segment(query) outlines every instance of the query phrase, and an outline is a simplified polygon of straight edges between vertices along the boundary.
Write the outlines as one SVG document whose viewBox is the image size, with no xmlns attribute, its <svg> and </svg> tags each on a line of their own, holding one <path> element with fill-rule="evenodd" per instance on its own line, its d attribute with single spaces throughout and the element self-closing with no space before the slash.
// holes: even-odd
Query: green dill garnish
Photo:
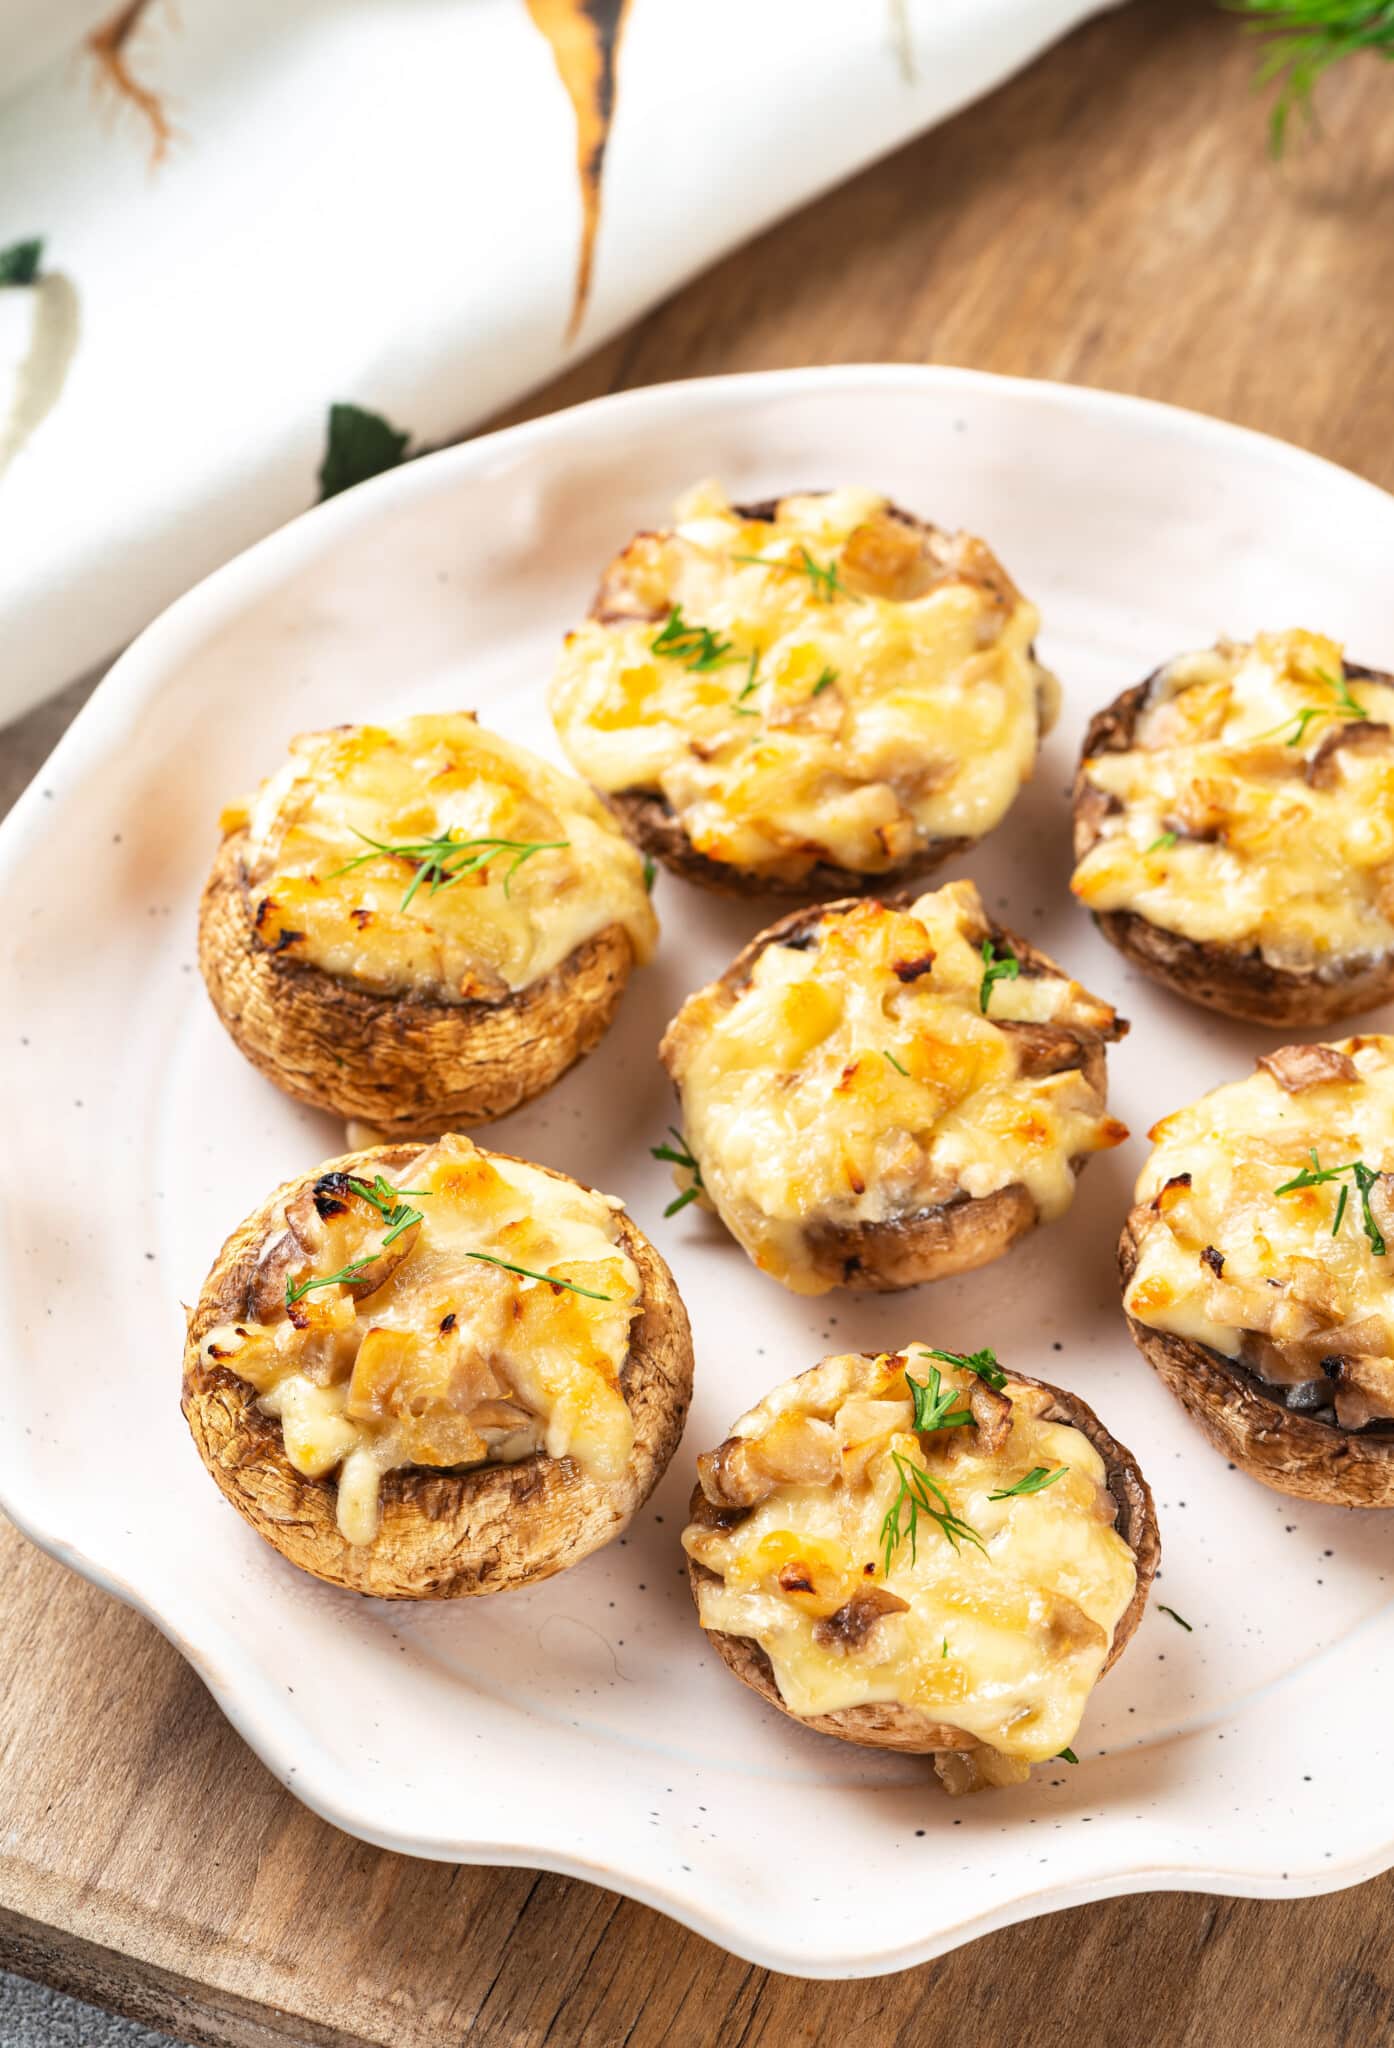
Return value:
<svg viewBox="0 0 1394 2048">
<path fill-rule="evenodd" d="M 0 287 L 33 285 L 38 279 L 42 256 L 43 244 L 40 238 L 31 238 L 10 245 L 0 250 Z"/>
<path fill-rule="evenodd" d="M 887 1049 L 883 1049 L 883 1056 L 895 1070 L 904 1077 L 909 1078 L 908 1071 L 895 1055 Z"/>
<path fill-rule="evenodd" d="M 969 1408 L 955 1409 L 953 1404 L 962 1398 L 960 1390 L 952 1385 L 945 1391 L 942 1386 L 942 1377 L 937 1367 L 931 1367 L 928 1382 L 919 1382 L 906 1373 L 906 1382 L 911 1394 L 913 1413 L 912 1427 L 917 1432 L 972 1425 L 974 1419 Z"/>
<path fill-rule="evenodd" d="M 387 1249 L 403 1232 L 421 1219 L 421 1212 L 409 1206 L 401 1197 L 408 1196 L 427 1196 L 431 1191 L 396 1188 L 379 1173 L 371 1185 L 349 1175 L 346 1182 L 352 1190 L 378 1210 L 388 1228 L 381 1249 Z"/>
<path fill-rule="evenodd" d="M 557 1289 L 566 1289 L 590 1299 L 607 1302 L 612 1301 L 613 1297 L 584 1287 L 554 1275 L 530 1269 L 497 1256 L 477 1251 L 466 1251 L 464 1257 L 495 1266 L 519 1276 L 545 1284 Z"/>
<path fill-rule="evenodd" d="M 345 863 L 326 878 L 332 880 L 385 856 L 417 864 L 417 872 L 398 906 L 405 912 L 421 885 L 428 885 L 430 895 L 473 874 L 504 854 L 513 854 L 504 881 L 504 895 L 510 895 L 511 881 L 523 864 L 541 851 L 566 849 L 571 842 L 528 842 L 489 836 L 459 839 L 453 831 L 431 838 L 398 842 L 380 842 L 357 830 L 355 834 L 372 850 Z"/>
<path fill-rule="evenodd" d="M 816 697 L 837 680 L 839 672 L 829 666 L 825 666 L 811 689 L 810 696 Z"/>
<path fill-rule="evenodd" d="M 1349 1187 L 1343 1183 L 1340 1188 L 1339 1195 L 1331 1232 L 1333 1238 L 1338 1234 L 1348 1201 Z"/>
<path fill-rule="evenodd" d="M 1264 39 L 1266 47 L 1258 68 L 1257 81 L 1260 86 L 1277 83 L 1278 93 L 1269 119 L 1269 149 L 1275 158 L 1283 153 L 1290 115 L 1299 109 L 1310 122 L 1313 118 L 1312 93 L 1320 77 L 1337 61 L 1364 50 L 1394 58 L 1394 7 L 1389 0 L 1222 0 L 1228 10 L 1243 15 L 1248 32 Z"/>
<path fill-rule="evenodd" d="M 1293 750 L 1301 744 L 1311 723 L 1320 718 L 1335 717 L 1350 721 L 1364 721 L 1368 714 L 1351 692 L 1343 674 L 1339 680 L 1325 671 L 1318 671 L 1318 679 L 1333 691 L 1336 701 L 1333 705 L 1310 704 L 1299 709 L 1277 725 L 1252 736 L 1253 741 L 1275 738 L 1293 726 L 1292 735 L 1283 744 Z"/>
<path fill-rule="evenodd" d="M 653 856 L 645 855 L 643 865 L 643 879 L 645 890 L 651 894 L 656 875 L 657 865 Z"/>
<path fill-rule="evenodd" d="M 1170 1618 L 1188 1632 L 1194 1632 L 1191 1624 L 1182 1617 L 1171 1607 L 1159 1602 L 1158 1607 L 1160 1612 L 1167 1614 Z"/>
<path fill-rule="evenodd" d="M 1000 980 L 1015 980 L 1020 974 L 1020 961 L 1005 947 L 999 952 L 990 936 L 983 941 L 981 952 L 984 968 L 979 994 L 981 1014 L 987 1015 L 994 984 Z"/>
<path fill-rule="evenodd" d="M 1160 851 L 1170 850 L 1178 843 L 1178 836 L 1175 831 L 1167 830 L 1162 833 L 1152 844 L 1145 849 L 1145 854 L 1150 855 Z"/>
<path fill-rule="evenodd" d="M 771 558 L 757 554 L 736 554 L 730 559 L 764 568 L 768 571 L 803 574 L 807 577 L 816 595 L 826 602 L 840 596 L 858 604 L 864 601 L 860 594 L 850 591 L 843 583 L 836 563 L 822 565 L 815 560 L 806 545 L 801 543 L 797 550 L 797 558 Z"/>
<path fill-rule="evenodd" d="M 1057 1754 L 1056 1760 L 1061 1760 L 1076 1766 L 1079 1762 L 1079 1758 L 1072 1748 L 1067 1747 Z"/>
<path fill-rule="evenodd" d="M 922 1514 L 934 1522 L 956 1551 L 962 1541 L 970 1541 L 986 1553 L 982 1540 L 975 1530 L 953 1512 L 948 1497 L 926 1471 L 893 1450 L 890 1456 L 900 1481 L 897 1496 L 881 1525 L 880 1540 L 883 1550 L 883 1576 L 889 1576 L 895 1552 L 907 1535 L 910 1543 L 912 1564 L 917 1561 L 917 1540 L 919 1519 Z M 908 1515 L 902 1528 L 902 1512 Z"/>
<path fill-rule="evenodd" d="M 671 1125 L 667 1127 L 673 1141 L 671 1145 L 666 1142 L 651 1148 L 651 1156 L 658 1160 L 672 1164 L 689 1172 L 692 1177 L 690 1184 L 663 1211 L 665 1219 L 677 1213 L 697 1198 L 703 1187 L 701 1169 L 680 1132 Z"/>
<path fill-rule="evenodd" d="M 318 476 L 321 501 L 398 465 L 405 459 L 410 434 L 395 429 L 383 416 L 351 404 L 335 403 L 329 409 L 325 451 Z"/>
<path fill-rule="evenodd" d="M 1343 671 L 1338 678 L 1324 670 L 1318 672 L 1320 679 L 1335 693 L 1339 707 L 1344 715 L 1352 719 L 1365 720 L 1368 715 L 1365 709 L 1354 696 Z"/>
<path fill-rule="evenodd" d="M 727 665 L 734 642 L 722 639 L 709 628 L 691 625 L 684 619 L 681 606 L 675 604 L 663 627 L 649 643 L 652 651 L 674 660 L 694 672 L 706 672 Z"/>
<path fill-rule="evenodd" d="M 285 1296 L 287 1309 L 291 1308 L 310 1292 L 338 1284 L 349 1285 L 358 1278 L 374 1261 L 378 1254 L 372 1253 L 349 1263 L 333 1274 L 320 1278 L 311 1278 L 296 1284 L 287 1278 Z"/>
<path fill-rule="evenodd" d="M 1006 1375 L 999 1366 L 995 1353 L 985 1348 L 972 1354 L 961 1354 L 919 1346 L 930 1357 L 974 1374 L 998 1392 L 1006 1386 Z"/>
<path fill-rule="evenodd" d="M 942 1640 L 941 1655 L 941 1659 L 947 1658 L 948 1654 L 948 1645 L 947 1636 L 945 1635 Z"/>
<path fill-rule="evenodd" d="M 1052 1484 L 1068 1471 L 1068 1466 L 1062 1466 L 1052 1471 L 1042 1465 L 1033 1468 L 1019 1480 L 1009 1487 L 991 1492 L 988 1497 L 991 1502 L 1039 1493 Z"/>
<path fill-rule="evenodd" d="M 751 649 L 746 679 L 736 699 L 738 704 L 750 696 L 757 686 L 757 674 L 759 659 L 759 649 Z"/>
<path fill-rule="evenodd" d="M 1388 1246 L 1374 1216 L 1369 1199 L 1370 1192 L 1380 1178 L 1380 1173 L 1359 1159 L 1331 1169 L 1321 1167 L 1317 1150 L 1312 1147 L 1310 1154 L 1312 1165 L 1275 1189 L 1275 1194 L 1280 1196 L 1301 1189 L 1336 1180 L 1347 1174 L 1351 1175 L 1359 1195 L 1362 1213 L 1362 1228 L 1375 1256 L 1385 1256 Z M 1347 1190 L 1343 1189 L 1332 1234 L 1344 1215 Z"/>
</svg>

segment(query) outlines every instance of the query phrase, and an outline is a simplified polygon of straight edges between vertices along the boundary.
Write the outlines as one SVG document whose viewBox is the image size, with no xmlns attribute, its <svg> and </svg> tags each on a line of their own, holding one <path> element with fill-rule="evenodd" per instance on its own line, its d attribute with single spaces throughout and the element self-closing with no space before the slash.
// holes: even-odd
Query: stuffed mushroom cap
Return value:
<svg viewBox="0 0 1394 2048">
<path fill-rule="evenodd" d="M 973 884 L 958 881 L 901 906 L 866 898 L 795 913 L 757 936 L 718 981 L 690 997 L 665 1034 L 660 1053 L 679 1091 L 686 1144 L 703 1196 L 758 1266 L 797 1293 L 902 1287 L 987 1263 L 1038 1222 L 1064 1213 L 1086 1157 L 1122 1141 L 1127 1131 L 1106 1112 L 1105 1046 L 1127 1026 L 1045 955 L 988 918 Z"/>
<path fill-rule="evenodd" d="M 687 1319 L 667 1266 L 614 1200 L 548 1169 L 481 1149 L 456 1134 L 429 1146 L 393 1145 L 345 1156 L 284 1185 L 228 1239 L 190 1316 L 184 1364 L 184 1411 L 203 1460 L 232 1504 L 288 1559 L 331 1583 L 390 1598 L 451 1597 L 507 1590 L 562 1570 L 619 1533 L 658 1480 L 678 1440 L 691 1388 L 692 1351 Z"/>
<path fill-rule="evenodd" d="M 861 1744 L 933 1755 L 950 1790 L 1017 1781 L 1072 1744 L 1093 1687 L 1138 1625 L 1159 1553 L 1151 1496 L 1135 1462 L 1079 1399 L 1000 1367 L 990 1350 L 963 1356 L 915 1343 L 892 1355 L 835 1355 L 778 1388 L 740 1420 L 722 1446 L 702 1457 L 685 1542 L 700 1621 L 729 1668 L 764 1698 L 815 1730 Z"/>
<path fill-rule="evenodd" d="M 1252 1076 L 1223 1086 L 1159 1122 L 1120 1246 L 1124 1306 L 1135 1341 L 1173 1393 L 1231 1461 L 1280 1491 L 1352 1507 L 1394 1504 L 1394 1038 L 1359 1036 L 1329 1044 L 1284 1046 L 1262 1055 Z"/>
<path fill-rule="evenodd" d="M 1094 914 L 1104 935 L 1143 971 L 1194 1002 L 1264 1025 L 1318 1025 L 1372 1007 L 1394 994 L 1394 679 L 1345 661 L 1338 643 L 1312 632 L 1268 633 L 1174 660 L 1100 713 L 1089 727 L 1075 789 L 1075 894 Z"/>
<path fill-rule="evenodd" d="M 715 484 L 702 484 L 680 501 L 672 528 L 639 534 L 607 569 L 589 618 L 569 636 L 550 690 L 552 712 L 565 752 L 647 850 L 696 882 L 733 891 L 835 895 L 922 872 L 997 826 L 1033 770 L 1039 739 L 1054 718 L 1058 687 L 1033 654 L 1038 618 L 983 541 L 929 527 L 868 490 L 794 493 L 759 505 L 732 506 Z"/>
</svg>

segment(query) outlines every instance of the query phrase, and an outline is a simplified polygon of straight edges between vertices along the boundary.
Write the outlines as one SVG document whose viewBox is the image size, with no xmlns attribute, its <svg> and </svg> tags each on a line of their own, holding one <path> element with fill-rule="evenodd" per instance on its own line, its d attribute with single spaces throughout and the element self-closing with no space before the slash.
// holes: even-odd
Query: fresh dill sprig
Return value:
<svg viewBox="0 0 1394 2048">
<path fill-rule="evenodd" d="M 1079 1764 L 1079 1758 L 1072 1748 L 1067 1747 L 1057 1754 L 1056 1760 L 1061 1760 L 1074 1765 Z"/>
<path fill-rule="evenodd" d="M 762 567 L 768 571 L 801 574 L 807 577 L 816 596 L 828 603 L 839 596 L 857 604 L 865 601 L 859 593 L 853 592 L 843 583 L 837 563 L 821 564 L 813 557 L 805 544 L 800 544 L 794 557 L 771 558 L 763 555 L 738 553 L 730 558 L 736 561 Z"/>
<path fill-rule="evenodd" d="M 991 1492 L 988 1497 L 991 1502 L 1016 1497 L 1022 1497 L 1039 1493 L 1063 1476 L 1070 1468 L 1062 1466 L 1052 1471 L 1042 1466 L 1036 1466 L 1010 1487 Z"/>
<path fill-rule="evenodd" d="M 736 699 L 738 705 L 751 695 L 757 686 L 758 677 L 759 649 L 751 649 L 746 679 Z"/>
<path fill-rule="evenodd" d="M 983 941 L 981 952 L 984 968 L 979 992 L 980 1010 L 985 1016 L 988 1012 L 993 987 L 998 980 L 1015 980 L 1020 975 L 1020 962 L 1007 947 L 999 951 L 990 936 Z"/>
<path fill-rule="evenodd" d="M 1256 79 L 1260 87 L 1275 83 L 1279 89 L 1269 120 L 1269 147 L 1274 158 L 1283 154 L 1291 114 L 1299 110 L 1309 121 L 1313 119 L 1312 93 L 1321 76 L 1340 59 L 1367 50 L 1394 59 L 1394 4 L 1389 0 L 1222 0 L 1229 11 L 1244 16 L 1246 29 L 1266 43 Z"/>
<path fill-rule="evenodd" d="M 1172 1608 L 1160 1602 L 1158 1604 L 1159 1611 L 1167 1615 L 1175 1622 L 1188 1632 L 1194 1632 L 1191 1624 L 1182 1617 Z"/>
<path fill-rule="evenodd" d="M 895 1552 L 908 1535 L 912 1564 L 917 1561 L 918 1524 L 922 1514 L 934 1523 L 956 1551 L 964 1541 L 971 1542 L 986 1553 L 986 1548 L 977 1532 L 953 1512 L 947 1495 L 922 1467 L 913 1463 L 898 1452 L 892 1451 L 890 1455 L 899 1480 L 897 1496 L 881 1525 L 880 1540 L 883 1552 L 883 1576 L 889 1576 Z M 902 1528 L 902 1514 L 907 1520 Z"/>
<path fill-rule="evenodd" d="M 1290 725 L 1294 727 L 1292 734 L 1283 744 L 1293 750 L 1301 744 L 1311 723 L 1320 718 L 1335 717 L 1350 721 L 1364 721 L 1369 715 L 1350 690 L 1343 673 L 1339 680 L 1325 671 L 1318 671 L 1318 679 L 1333 691 L 1336 701 L 1333 705 L 1312 704 L 1301 707 L 1277 725 L 1252 736 L 1254 742 L 1274 738 L 1286 731 Z"/>
<path fill-rule="evenodd" d="M 694 672 L 706 672 L 728 665 L 734 642 L 722 639 L 710 628 L 692 625 L 684 619 L 681 606 L 675 604 L 661 630 L 649 643 L 652 651 L 676 661 Z"/>
<path fill-rule="evenodd" d="M 670 1125 L 668 1129 L 673 1141 L 672 1145 L 664 1142 L 650 1149 L 652 1158 L 678 1166 L 692 1175 L 690 1184 L 663 1211 L 666 1220 L 697 1199 L 704 1187 L 700 1167 L 679 1130 Z"/>
<path fill-rule="evenodd" d="M 974 1418 L 968 1408 L 955 1409 L 954 1403 L 963 1398 L 960 1390 L 952 1385 L 946 1391 L 942 1385 L 942 1376 L 937 1367 L 930 1367 L 928 1381 L 915 1381 L 907 1371 L 906 1382 L 911 1394 L 913 1410 L 912 1428 L 917 1432 L 972 1425 Z"/>
<path fill-rule="evenodd" d="M 645 855 L 643 865 L 643 879 L 646 892 L 651 893 L 653 888 L 657 870 L 657 864 L 653 856 Z"/>
<path fill-rule="evenodd" d="M 387 1249 L 403 1232 L 421 1219 L 421 1212 L 411 1207 L 402 1198 L 406 1196 L 428 1196 L 431 1191 L 396 1188 L 379 1173 L 371 1185 L 352 1176 L 348 1177 L 347 1184 L 357 1194 L 378 1210 L 388 1228 L 381 1249 Z"/>
<path fill-rule="evenodd" d="M 887 1049 L 883 1049 L 883 1056 L 898 1074 L 909 1079 L 908 1070 L 893 1053 Z"/>
<path fill-rule="evenodd" d="M 378 1254 L 371 1253 L 349 1263 L 333 1274 L 318 1278 L 312 1278 L 296 1283 L 287 1278 L 285 1294 L 286 1308 L 291 1308 L 311 1292 L 338 1284 L 348 1285 L 358 1278 L 374 1261 Z"/>
<path fill-rule="evenodd" d="M 607 1302 L 612 1301 L 614 1297 L 584 1287 L 551 1274 L 527 1268 L 494 1255 L 476 1251 L 466 1251 L 464 1256 L 476 1261 L 486 1263 L 518 1275 L 556 1288 L 569 1290 L 587 1298 Z"/>
<path fill-rule="evenodd" d="M 974 1374 L 998 1392 L 1006 1386 L 1006 1374 L 1002 1371 L 993 1350 L 985 1348 L 972 1354 L 961 1354 L 919 1346 L 930 1357 Z"/>
<path fill-rule="evenodd" d="M 380 842 L 357 830 L 355 834 L 372 850 L 335 869 L 327 879 L 333 880 L 385 855 L 417 864 L 417 872 L 398 907 L 404 912 L 424 883 L 431 895 L 482 869 L 502 854 L 513 854 L 504 882 L 504 894 L 509 895 L 512 879 L 525 862 L 541 851 L 566 849 L 571 842 L 528 842 L 492 836 L 460 838 L 451 831 L 439 836 L 412 841 Z"/>
<path fill-rule="evenodd" d="M 1167 830 L 1162 833 L 1152 844 L 1145 849 L 1145 854 L 1149 856 L 1157 852 L 1169 850 L 1177 844 L 1178 836 L 1175 831 Z"/>
<path fill-rule="evenodd" d="M 839 672 L 829 666 L 825 666 L 811 689 L 810 696 L 815 698 L 837 681 Z"/>
<path fill-rule="evenodd" d="M 1312 1147 L 1310 1154 L 1312 1165 L 1275 1189 L 1278 1196 L 1338 1179 L 1347 1174 L 1351 1175 L 1359 1195 L 1362 1212 L 1362 1228 L 1375 1256 L 1386 1256 L 1386 1242 L 1372 1211 L 1368 1195 L 1382 1175 L 1362 1160 L 1356 1160 L 1331 1169 L 1321 1167 L 1317 1150 Z M 1348 1190 L 1343 1187 L 1338 1204 L 1333 1236 L 1344 1214 Z"/>
</svg>

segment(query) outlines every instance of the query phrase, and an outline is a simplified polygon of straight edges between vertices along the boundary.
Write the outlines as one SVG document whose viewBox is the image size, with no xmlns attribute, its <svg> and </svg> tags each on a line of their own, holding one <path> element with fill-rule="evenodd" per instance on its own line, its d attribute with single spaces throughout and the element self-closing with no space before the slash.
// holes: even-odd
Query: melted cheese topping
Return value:
<svg viewBox="0 0 1394 2048">
<path fill-rule="evenodd" d="M 754 1442 L 771 1472 L 792 1464 L 813 1473 L 825 1439 L 828 1475 L 776 1484 L 733 1528 L 688 1527 L 684 1547 L 717 1578 L 698 1582 L 701 1625 L 757 1641 L 770 1658 L 783 1700 L 805 1718 L 858 1705 L 897 1703 L 973 1736 L 1007 1757 L 1047 1760 L 1071 1743 L 1136 1585 L 1134 1555 L 1113 1526 L 1116 1511 L 1101 1458 L 1078 1429 L 1042 1419 L 1049 1396 L 1007 1379 L 1010 1431 L 996 1452 L 984 1450 L 977 1427 L 955 1427 L 914 1435 L 906 1369 L 923 1385 L 936 1363 L 945 1388 L 973 1389 L 975 1379 L 915 1347 L 891 1357 L 836 1356 L 779 1389 L 735 1425 L 734 1436 Z M 896 1458 L 927 1473 L 983 1546 L 961 1537 L 957 1547 L 922 1513 L 911 1545 L 902 1509 L 901 1538 L 884 1570 L 883 1525 L 902 1487 Z M 819 1626 L 866 1588 L 888 1591 L 906 1606 L 878 1618 L 860 1641 Z M 1065 1474 L 1032 1494 L 993 1500 L 1039 1466 Z"/>
<path fill-rule="evenodd" d="M 1227 1084 L 1162 1120 L 1151 1133 L 1156 1147 L 1137 1183 L 1137 1200 L 1152 1206 L 1141 1227 L 1140 1257 L 1124 1296 L 1126 1311 L 1145 1326 L 1201 1344 L 1297 1392 L 1294 1405 L 1309 1409 L 1333 1406 L 1338 1420 L 1351 1427 L 1394 1415 L 1394 1207 L 1387 1178 L 1369 1189 L 1370 1219 L 1389 1249 L 1376 1253 L 1352 1174 L 1278 1195 L 1276 1190 L 1319 1162 L 1326 1169 L 1362 1161 L 1378 1174 L 1394 1167 L 1394 1038 L 1354 1036 L 1333 1047 L 1353 1064 L 1354 1074 L 1290 1092 L 1262 1068 L 1243 1081 Z"/>
<path fill-rule="evenodd" d="M 370 1543 L 378 1530 L 381 1475 L 402 1466 L 455 1467 L 516 1460 L 543 1449 L 552 1458 L 569 1457 L 602 1482 L 621 1475 L 634 1445 L 633 1423 L 620 1381 L 641 1289 L 637 1268 L 619 1243 L 618 1202 L 532 1166 L 479 1151 L 463 1136 L 451 1135 L 382 1177 L 422 1219 L 378 1260 L 386 1275 L 370 1292 L 320 1281 L 376 1254 L 390 1226 L 370 1205 L 345 1194 L 342 1175 L 330 1174 L 287 1207 L 261 1254 L 263 1319 L 226 1324 L 208 1333 L 200 1347 L 209 1366 L 223 1366 L 256 1389 L 263 1410 L 281 1420 L 287 1458 L 296 1470 L 316 1479 L 337 1471 L 338 1525 L 347 1542 Z M 288 1305 L 282 1290 L 316 1280 L 316 1286 Z M 493 1260 L 546 1277 L 523 1277 Z"/>
<path fill-rule="evenodd" d="M 1191 940 L 1259 951 L 1275 967 L 1302 972 L 1394 947 L 1394 743 L 1394 688 L 1343 675 L 1341 648 L 1322 636 L 1296 631 L 1259 636 L 1252 645 L 1229 644 L 1173 662 L 1153 684 L 1130 751 L 1097 755 L 1083 765 L 1087 783 L 1120 806 L 1102 819 L 1099 838 L 1078 863 L 1071 887 L 1092 911 L 1129 911 Z M 1358 704 L 1371 725 L 1340 714 Z"/>
<path fill-rule="evenodd" d="M 664 1052 L 682 1095 L 684 1131 L 712 1205 L 758 1266 L 798 1293 L 818 1293 L 837 1283 L 818 1267 L 818 1228 L 890 1223 L 965 1194 L 981 1198 L 1017 1182 L 1026 1187 L 1044 1220 L 1059 1216 L 1072 1200 L 1076 1161 L 1127 1136 L 1080 1070 L 1028 1075 L 1022 1066 L 1032 1035 L 1007 1029 L 1013 1022 L 1107 1034 L 1114 1012 L 1062 975 L 1029 973 L 992 982 L 982 1014 L 986 918 L 974 885 L 961 881 L 920 897 L 908 912 L 870 901 L 822 917 L 808 950 L 776 943 L 763 948 L 734 1003 L 719 982 L 690 998 L 670 1029 Z"/>
<path fill-rule="evenodd" d="M 1058 686 L 1031 653 L 1039 618 L 983 543 L 969 536 L 921 535 L 890 514 L 887 500 L 862 489 L 784 498 L 772 520 L 741 519 L 714 485 L 703 485 L 678 504 L 675 529 L 639 535 L 608 573 L 595 616 L 570 635 L 550 692 L 556 727 L 572 763 L 602 791 L 660 793 L 702 855 L 776 878 L 796 881 L 820 860 L 868 875 L 885 871 L 940 838 L 978 838 L 998 823 L 1033 770 L 1039 735 L 1053 720 Z M 685 627 L 715 635 L 707 662 L 696 644 L 667 654 L 653 643 L 677 607 Z"/>
<path fill-rule="evenodd" d="M 224 830 L 249 829 L 245 871 L 251 912 L 262 943 L 338 978 L 381 993 L 421 994 L 448 1001 L 499 1000 L 553 971 L 582 943 L 616 921 L 628 931 L 638 961 L 649 958 L 658 932 L 638 857 L 601 804 L 585 786 L 460 714 L 417 716 L 389 728 L 351 726 L 298 737 L 289 760 L 248 805 L 224 812 Z M 487 856 L 474 872 L 434 889 L 429 873 L 406 902 L 420 859 L 373 852 L 368 840 L 391 846 L 448 838 Z"/>
</svg>

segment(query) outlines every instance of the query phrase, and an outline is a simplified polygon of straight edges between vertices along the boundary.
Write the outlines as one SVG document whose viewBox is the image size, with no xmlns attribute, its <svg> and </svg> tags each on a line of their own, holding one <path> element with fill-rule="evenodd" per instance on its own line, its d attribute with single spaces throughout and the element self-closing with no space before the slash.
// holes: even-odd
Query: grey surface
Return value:
<svg viewBox="0 0 1394 2048">
<path fill-rule="evenodd" d="M 0 2048 L 169 2048 L 168 2037 L 114 2017 L 27 1980 L 0 1971 Z M 72 684 L 56 698 L 0 731 L 0 814 L 7 810 L 41 766 L 100 678 L 95 674 Z"/>
<path fill-rule="evenodd" d="M 0 1971 L 0 2048 L 170 2048 L 169 2038 L 128 2021 L 122 2020 L 27 1980 Z"/>
</svg>

